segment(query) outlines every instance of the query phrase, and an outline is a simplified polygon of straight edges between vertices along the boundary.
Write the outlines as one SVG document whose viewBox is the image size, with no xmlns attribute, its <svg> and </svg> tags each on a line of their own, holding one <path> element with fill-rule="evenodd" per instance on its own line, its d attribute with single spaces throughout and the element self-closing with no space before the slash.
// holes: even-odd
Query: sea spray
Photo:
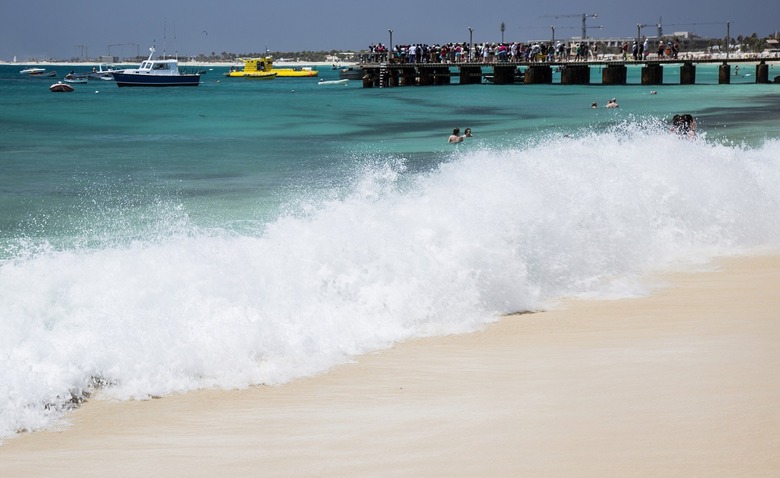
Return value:
<svg viewBox="0 0 780 478">
<path fill-rule="evenodd" d="M 0 436 L 46 427 L 81 400 L 94 395 L 119 399 L 140 399 L 206 387 L 239 388 L 257 384 L 277 384 L 323 371 L 359 355 L 409 338 L 472 331 L 508 312 L 541 310 L 565 296 L 616 297 L 646 293 L 637 279 L 649 271 L 702 263 L 712 257 L 780 247 L 780 178 L 776 139 L 754 148 L 680 139 L 649 123 L 618 123 L 599 133 L 586 128 L 565 133 L 555 132 L 496 149 L 478 141 L 463 145 L 449 160 L 430 170 L 410 172 L 401 160 L 373 161 L 362 164 L 342 189 L 304 193 L 283 214 L 248 233 L 229 228 L 202 228 L 191 223 L 176 203 L 161 202 L 144 213 L 160 215 L 124 240 L 118 230 L 136 222 L 103 219 L 109 234 L 100 235 L 100 220 L 82 232 L 95 240 L 73 241 L 71 245 L 27 248 L 22 240 L 0 267 Z"/>
</svg>

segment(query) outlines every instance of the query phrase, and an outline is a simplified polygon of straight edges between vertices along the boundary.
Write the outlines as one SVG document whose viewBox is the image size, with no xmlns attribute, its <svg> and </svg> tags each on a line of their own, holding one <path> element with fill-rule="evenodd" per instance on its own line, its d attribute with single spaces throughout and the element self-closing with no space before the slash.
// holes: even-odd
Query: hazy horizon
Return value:
<svg viewBox="0 0 780 478">
<path fill-rule="evenodd" d="M 103 1 L 87 0 L 66 9 L 60 8 L 50 0 L 32 0 L 8 4 L 0 21 L 0 60 L 49 59 L 84 59 L 105 56 L 133 57 L 146 55 L 150 46 L 156 45 L 158 51 L 177 52 L 180 57 L 225 52 L 239 54 L 266 51 L 289 52 L 312 51 L 358 51 L 376 43 L 389 43 L 392 29 L 393 43 L 420 43 L 524 41 L 551 38 L 554 29 L 556 39 L 580 37 L 582 29 L 582 14 L 586 15 L 587 37 L 636 37 L 638 24 L 643 35 L 654 36 L 660 21 L 665 34 L 687 31 L 703 37 L 725 38 L 728 21 L 730 37 L 757 35 L 764 38 L 780 29 L 780 2 L 747 0 L 736 6 L 697 0 L 675 3 L 666 11 L 657 4 L 631 4 L 610 0 L 592 5 L 566 0 L 557 0 L 520 6 L 508 0 L 496 0 L 487 8 L 469 1 L 453 0 L 448 2 L 399 0 L 390 5 L 370 5 L 352 0 L 346 0 L 333 4 L 303 0 L 264 5 L 246 0 L 232 0 L 222 3 L 193 0 L 184 10 L 175 2 L 139 0 L 131 4 L 112 5 Z"/>
</svg>

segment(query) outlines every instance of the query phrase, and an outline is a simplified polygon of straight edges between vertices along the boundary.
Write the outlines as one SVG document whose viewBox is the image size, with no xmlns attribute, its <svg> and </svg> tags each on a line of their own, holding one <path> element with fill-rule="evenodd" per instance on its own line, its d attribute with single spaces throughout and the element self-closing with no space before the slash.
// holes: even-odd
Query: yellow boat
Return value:
<svg viewBox="0 0 780 478">
<path fill-rule="evenodd" d="M 245 65 L 243 69 L 237 69 L 231 66 L 230 71 L 224 75 L 230 78 L 268 79 L 274 79 L 277 75 L 275 72 L 267 71 L 262 63 L 257 61 L 245 61 Z"/>
<path fill-rule="evenodd" d="M 318 76 L 318 71 L 310 68 L 273 68 L 273 61 L 271 57 L 263 57 L 259 58 L 243 59 L 244 65 L 243 69 L 237 70 L 232 70 L 225 75 L 228 77 L 260 78 L 272 75 L 274 77 L 314 77 Z"/>
</svg>

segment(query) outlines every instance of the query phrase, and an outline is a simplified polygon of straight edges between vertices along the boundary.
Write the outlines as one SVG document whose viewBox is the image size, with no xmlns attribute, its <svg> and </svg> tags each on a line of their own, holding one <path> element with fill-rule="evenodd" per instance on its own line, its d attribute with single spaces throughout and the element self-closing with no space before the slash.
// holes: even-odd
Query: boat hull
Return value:
<svg viewBox="0 0 780 478">
<path fill-rule="evenodd" d="M 127 86 L 152 87 L 185 86 L 199 86 L 200 75 L 154 75 L 144 74 L 124 73 L 115 71 L 112 75 L 118 87 L 123 87 Z"/>
<path fill-rule="evenodd" d="M 274 79 L 277 75 L 276 73 L 268 72 L 250 72 L 246 73 L 242 71 L 234 71 L 226 74 L 225 76 L 231 78 L 239 78 L 256 79 L 260 80 L 265 79 Z"/>
<path fill-rule="evenodd" d="M 289 69 L 281 68 L 279 69 L 275 68 L 269 71 L 276 73 L 276 77 L 314 77 L 318 76 L 318 70 L 305 70 Z"/>
<path fill-rule="evenodd" d="M 74 88 L 71 86 L 67 84 L 60 82 L 57 83 L 52 85 L 49 88 L 51 92 L 73 92 Z"/>
<path fill-rule="evenodd" d="M 33 78 L 52 78 L 57 76 L 57 72 L 55 71 L 49 71 L 51 72 L 33 73 L 27 74 L 26 76 Z"/>
<path fill-rule="evenodd" d="M 339 70 L 339 79 L 347 79 L 358 80 L 362 79 L 365 74 L 361 68 L 357 67 L 351 67 L 347 68 L 343 68 Z"/>
<path fill-rule="evenodd" d="M 317 84 L 325 86 L 330 85 L 347 85 L 349 81 L 349 79 L 340 79 L 338 80 L 327 80 L 329 81 L 322 80 Z"/>
</svg>

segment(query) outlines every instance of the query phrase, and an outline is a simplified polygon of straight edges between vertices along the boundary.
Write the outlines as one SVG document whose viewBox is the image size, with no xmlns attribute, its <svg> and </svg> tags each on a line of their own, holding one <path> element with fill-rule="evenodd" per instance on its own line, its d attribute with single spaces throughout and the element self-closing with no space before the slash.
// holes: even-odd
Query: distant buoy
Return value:
<svg viewBox="0 0 780 478">
<path fill-rule="evenodd" d="M 97 90 L 95 90 L 95 94 L 99 93 L 99 91 Z"/>
</svg>

